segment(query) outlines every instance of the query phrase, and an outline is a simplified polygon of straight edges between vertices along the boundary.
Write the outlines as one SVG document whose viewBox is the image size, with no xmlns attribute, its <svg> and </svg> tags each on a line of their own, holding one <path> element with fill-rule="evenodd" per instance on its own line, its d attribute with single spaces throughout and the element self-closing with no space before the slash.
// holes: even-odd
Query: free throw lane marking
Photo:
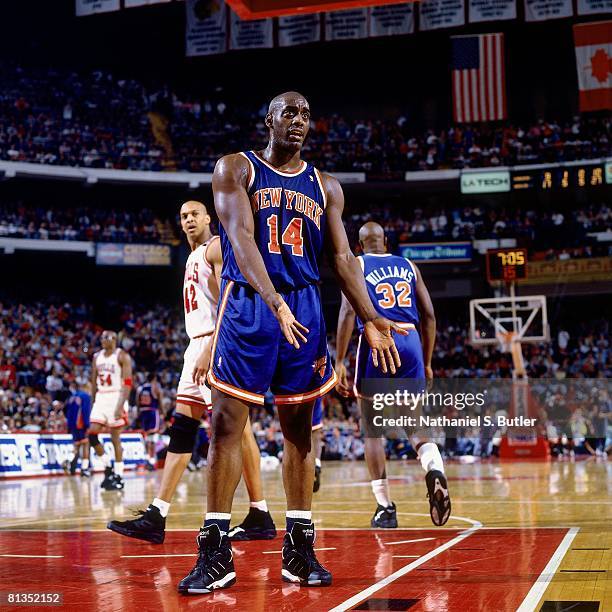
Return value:
<svg viewBox="0 0 612 612">
<path fill-rule="evenodd" d="M 321 548 L 315 548 L 312 550 L 317 551 L 323 551 L 336 550 L 336 547 L 323 547 Z M 283 550 L 275 550 L 273 551 L 263 551 L 262 554 L 281 554 Z"/>
<path fill-rule="evenodd" d="M 436 538 L 431 537 L 428 537 L 424 538 L 414 539 L 389 542 L 384 543 L 387 545 L 397 545 L 402 544 L 419 542 L 435 540 Z"/>
<path fill-rule="evenodd" d="M 161 554 L 139 555 L 121 555 L 120 558 L 155 558 L 178 557 L 190 557 L 197 556 L 197 553 L 187 553 L 183 554 Z"/>
<path fill-rule="evenodd" d="M 410 572 L 416 568 L 462 541 L 480 529 L 482 524 L 473 520 L 474 526 L 468 529 L 452 539 L 427 553 L 420 558 L 405 566 L 376 583 L 358 593 L 337 606 L 331 609 L 330 612 L 346 612 L 373 594 L 387 586 L 394 581 Z"/>
<path fill-rule="evenodd" d="M 531 588 L 520 606 L 516 612 L 531 612 L 536 609 L 538 603 L 545 592 L 566 553 L 573 541 L 579 531 L 579 527 L 572 527 L 571 526 L 542 572 Z"/>
<path fill-rule="evenodd" d="M 42 559 L 51 558 L 63 558 L 63 555 L 39 555 L 17 554 L 0 554 L 0 557 L 11 558 L 44 558 Z"/>
</svg>

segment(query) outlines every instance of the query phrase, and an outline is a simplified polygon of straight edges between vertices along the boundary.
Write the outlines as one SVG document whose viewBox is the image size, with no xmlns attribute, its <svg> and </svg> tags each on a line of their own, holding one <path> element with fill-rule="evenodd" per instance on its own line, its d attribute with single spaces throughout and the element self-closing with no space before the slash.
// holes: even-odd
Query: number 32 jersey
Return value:
<svg viewBox="0 0 612 612">
<path fill-rule="evenodd" d="M 418 327 L 419 319 L 417 306 L 416 289 L 417 278 L 416 269 L 409 259 L 387 253 L 383 254 L 371 254 L 363 254 L 357 258 L 362 267 L 370 299 L 380 315 L 394 322 L 402 324 L 412 324 Z M 363 324 L 358 319 L 358 326 L 360 333 L 363 329 Z"/>
<path fill-rule="evenodd" d="M 249 171 L 247 182 L 247 189 L 254 221 L 254 237 L 271 280 L 277 291 L 289 291 L 315 284 L 320 280 L 319 267 L 324 239 L 326 198 L 319 171 L 303 160 L 299 169 L 292 173 L 279 171 L 252 151 L 240 153 L 248 160 Z M 229 239 L 221 226 L 220 231 L 223 259 L 222 278 L 244 285 L 249 284 L 238 268 Z"/>
<path fill-rule="evenodd" d="M 211 289 L 211 285 L 215 283 L 213 268 L 206 258 L 206 251 L 209 244 L 219 237 L 215 236 L 192 251 L 187 260 L 184 278 L 183 295 L 183 302 L 185 314 L 185 321 L 186 331 L 190 339 L 212 333 L 215 327 L 217 301 Z"/>
</svg>

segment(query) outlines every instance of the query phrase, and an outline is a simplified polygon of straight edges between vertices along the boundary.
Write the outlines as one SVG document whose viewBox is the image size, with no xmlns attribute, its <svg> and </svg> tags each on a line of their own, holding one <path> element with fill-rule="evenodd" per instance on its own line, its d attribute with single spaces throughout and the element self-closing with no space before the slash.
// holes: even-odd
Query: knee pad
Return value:
<svg viewBox="0 0 612 612">
<path fill-rule="evenodd" d="M 200 423 L 200 421 L 179 413 L 175 415 L 174 422 L 169 431 L 170 441 L 168 448 L 168 452 L 179 454 L 192 453 Z"/>
<path fill-rule="evenodd" d="M 90 445 L 92 448 L 98 446 L 100 443 L 99 439 L 97 434 L 89 434 L 88 437 Z"/>
</svg>

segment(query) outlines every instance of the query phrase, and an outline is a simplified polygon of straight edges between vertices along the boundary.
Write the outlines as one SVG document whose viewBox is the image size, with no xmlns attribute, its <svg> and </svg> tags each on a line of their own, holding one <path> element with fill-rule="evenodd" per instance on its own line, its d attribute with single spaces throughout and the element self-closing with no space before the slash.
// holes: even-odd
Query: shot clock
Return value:
<svg viewBox="0 0 612 612">
<path fill-rule="evenodd" d="M 527 278 L 527 249 L 521 248 L 509 248 L 505 249 L 496 249 L 487 251 L 486 258 L 487 278 L 489 282 L 498 282 L 500 281 L 509 283 Z"/>
</svg>

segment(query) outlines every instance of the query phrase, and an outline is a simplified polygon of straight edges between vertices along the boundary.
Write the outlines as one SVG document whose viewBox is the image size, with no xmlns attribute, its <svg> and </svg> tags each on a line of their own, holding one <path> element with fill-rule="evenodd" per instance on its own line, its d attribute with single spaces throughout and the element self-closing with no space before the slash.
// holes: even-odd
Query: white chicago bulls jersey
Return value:
<svg viewBox="0 0 612 612">
<path fill-rule="evenodd" d="M 114 392 L 121 391 L 122 387 L 122 368 L 118 358 L 120 350 L 117 348 L 110 356 L 106 356 L 104 350 L 98 352 L 95 358 L 95 362 L 97 373 L 96 385 L 98 393 Z"/>
<path fill-rule="evenodd" d="M 206 251 L 209 244 L 219 236 L 215 236 L 192 251 L 187 260 L 184 279 L 183 298 L 185 313 L 185 324 L 187 333 L 190 339 L 212 333 L 215 327 L 217 303 L 210 286 L 215 283 L 214 272 L 212 267 L 206 259 Z"/>
</svg>

